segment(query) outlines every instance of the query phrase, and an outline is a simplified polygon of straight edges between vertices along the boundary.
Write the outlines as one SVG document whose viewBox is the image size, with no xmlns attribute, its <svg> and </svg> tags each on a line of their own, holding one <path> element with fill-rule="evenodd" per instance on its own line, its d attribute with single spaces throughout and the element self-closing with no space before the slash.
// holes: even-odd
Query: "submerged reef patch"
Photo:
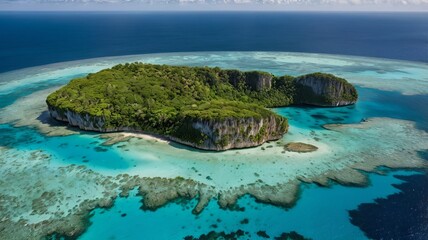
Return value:
<svg viewBox="0 0 428 240">
<path fill-rule="evenodd" d="M 303 153 L 316 151 L 319 148 L 313 145 L 299 142 L 292 142 L 284 145 L 284 149 L 287 151 Z"/>
<path fill-rule="evenodd" d="M 48 95 L 58 89 L 58 87 L 54 87 L 39 91 L 38 91 L 24 97 L 20 98 L 12 104 L 0 110 L 0 124 L 9 123 L 13 124 L 15 127 L 28 126 L 37 128 L 42 133 L 48 136 L 61 136 L 75 134 L 79 134 L 78 129 L 66 127 L 67 125 L 54 120 L 50 117 L 49 113 L 46 108 L 45 100 Z"/>
<path fill-rule="evenodd" d="M 82 166 L 73 165 L 58 167 L 54 167 L 50 165 L 51 156 L 43 151 L 24 151 L 0 147 L 0 173 L 2 177 L 0 184 L 0 199 L 0 216 L 1 236 L 7 239 L 39 239 L 43 236 L 55 233 L 69 237 L 80 235 L 86 228 L 90 210 L 99 207 L 111 207 L 116 196 L 114 183 L 110 177 L 105 177 Z"/>
<path fill-rule="evenodd" d="M 223 231 L 222 232 L 210 231 L 209 233 L 203 234 L 197 237 L 193 236 L 187 236 L 183 239 L 186 240 L 215 240 L 219 239 L 226 240 L 249 239 L 253 239 L 251 234 L 240 229 L 237 230 L 232 232 L 227 233 Z M 289 232 L 285 232 L 277 236 L 271 238 L 270 236 L 266 234 L 266 231 L 261 230 L 257 232 L 257 236 L 261 238 L 280 240 L 309 240 L 309 238 L 306 238 L 298 233 L 294 231 Z"/>
</svg>

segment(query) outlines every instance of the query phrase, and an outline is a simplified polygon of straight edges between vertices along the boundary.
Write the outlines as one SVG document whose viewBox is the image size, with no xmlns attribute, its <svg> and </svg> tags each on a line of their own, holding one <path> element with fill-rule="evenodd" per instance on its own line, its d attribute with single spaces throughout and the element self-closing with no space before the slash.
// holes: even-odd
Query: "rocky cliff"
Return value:
<svg viewBox="0 0 428 240">
<path fill-rule="evenodd" d="M 236 148 L 244 148 L 257 146 L 267 141 L 276 140 L 280 139 L 288 130 L 288 126 L 287 119 L 273 115 L 265 118 L 229 118 L 221 120 L 209 120 L 195 119 L 189 120 L 181 126 L 183 128 L 175 133 L 175 136 L 169 136 L 172 140 L 201 149 L 210 150 L 224 150 Z"/>
<path fill-rule="evenodd" d="M 245 75 L 246 84 L 250 87 L 251 90 L 256 91 L 267 90 L 271 89 L 272 85 L 272 83 L 273 75 L 272 75 L 268 73 L 256 71 L 252 71 L 250 72 L 246 72 Z"/>
<path fill-rule="evenodd" d="M 59 121 L 66 122 L 70 125 L 78 127 L 83 130 L 86 130 L 102 132 L 111 132 L 119 129 L 111 129 L 105 128 L 105 122 L 103 117 L 95 117 L 88 114 L 81 114 L 74 112 L 70 110 L 60 110 L 55 107 L 48 104 L 48 109 L 51 117 Z"/>
<path fill-rule="evenodd" d="M 344 79 L 335 76 L 330 74 L 320 73 L 314 73 L 305 75 L 295 78 L 296 87 L 297 93 L 296 91 L 295 103 L 329 107 L 332 106 L 342 106 L 354 104 L 357 100 L 358 96 L 357 92 L 354 86 L 349 83 Z"/>
<path fill-rule="evenodd" d="M 235 87 L 239 87 L 245 85 L 249 89 L 253 91 L 255 91 L 268 90 L 272 88 L 272 81 L 274 77 L 272 74 L 266 72 L 256 71 L 244 72 L 236 70 L 225 70 L 226 74 L 228 75 L 228 79 L 229 83 L 233 85 Z"/>
<path fill-rule="evenodd" d="M 190 118 L 186 119 L 169 135 L 164 135 L 170 140 L 204 150 L 213 150 L 217 151 L 238 148 L 245 148 L 257 146 L 267 141 L 276 140 L 280 139 L 288 130 L 288 124 L 287 119 L 274 115 L 263 118 L 230 118 L 218 120 L 211 119 L 211 120 L 196 119 Z M 88 114 L 80 114 L 69 110 L 65 111 L 58 110 L 54 107 L 49 105 L 48 107 L 51 117 L 57 120 L 65 122 L 72 126 L 78 127 L 83 130 L 102 132 L 116 132 L 121 131 L 144 132 L 140 129 L 125 126 L 115 127 L 106 127 L 104 117 L 91 116 Z"/>
</svg>

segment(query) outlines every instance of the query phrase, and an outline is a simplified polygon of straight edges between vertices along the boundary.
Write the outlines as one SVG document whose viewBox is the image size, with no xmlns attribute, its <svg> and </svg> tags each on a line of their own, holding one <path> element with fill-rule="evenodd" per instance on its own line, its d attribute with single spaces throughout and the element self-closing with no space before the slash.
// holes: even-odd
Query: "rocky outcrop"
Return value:
<svg viewBox="0 0 428 240">
<path fill-rule="evenodd" d="M 330 107 L 335 106 L 342 106 L 354 104 L 358 100 L 358 95 L 356 90 L 354 86 L 349 83 L 344 79 L 335 76 L 330 74 L 320 73 L 315 73 L 311 74 L 305 75 L 295 78 L 296 90 L 297 90 L 295 99 L 296 103 Z"/>
<path fill-rule="evenodd" d="M 118 129 L 106 129 L 104 126 L 104 119 L 101 117 L 95 117 L 88 114 L 81 114 L 68 110 L 61 110 L 54 107 L 48 104 L 48 109 L 51 117 L 59 121 L 66 122 L 72 126 L 76 126 L 83 130 L 86 130 L 102 132 L 110 132 L 120 130 Z"/>
<path fill-rule="evenodd" d="M 288 130 L 288 124 L 286 119 L 272 115 L 268 117 L 259 119 L 253 118 L 229 118 L 222 120 L 189 120 L 186 127 L 177 132 L 176 136 L 170 137 L 172 140 L 201 149 L 208 150 L 224 150 L 236 148 L 244 148 L 257 146 L 267 141 L 276 140 L 280 139 Z"/>
<path fill-rule="evenodd" d="M 291 142 L 284 145 L 284 150 L 292 152 L 304 153 L 316 151 L 319 148 L 315 146 L 310 144 L 298 142 Z"/>
<path fill-rule="evenodd" d="M 255 91 L 268 90 L 272 88 L 272 81 L 274 77 L 272 74 L 266 72 L 256 71 L 244 72 L 236 70 L 225 70 L 228 76 L 228 82 L 239 89 L 240 85 L 244 85 L 250 89 L 250 90 Z"/>
<path fill-rule="evenodd" d="M 271 89 L 272 85 L 272 83 L 273 75 L 269 74 L 270 73 L 255 71 L 251 71 L 253 72 L 246 72 L 245 74 L 246 78 L 246 83 L 250 88 L 252 90 L 256 91 L 267 90 Z"/>
<path fill-rule="evenodd" d="M 186 145 L 205 150 L 213 150 L 218 151 L 236 148 L 246 148 L 260 145 L 267 141 L 280 139 L 288 130 L 288 124 L 287 119 L 272 114 L 268 117 L 262 118 L 229 118 L 221 120 L 212 119 L 212 120 L 193 119 L 189 118 L 183 121 L 181 126 L 174 132 L 170 135 L 164 136 L 171 140 Z M 126 127 L 127 126 L 113 128 L 105 127 L 105 122 L 103 117 L 90 116 L 89 114 L 81 114 L 68 110 L 65 111 L 59 110 L 52 106 L 48 106 L 51 117 L 60 121 L 66 122 L 72 126 L 78 127 L 83 130 L 102 132 L 116 132 L 120 131 L 143 132 L 141 129 Z"/>
</svg>

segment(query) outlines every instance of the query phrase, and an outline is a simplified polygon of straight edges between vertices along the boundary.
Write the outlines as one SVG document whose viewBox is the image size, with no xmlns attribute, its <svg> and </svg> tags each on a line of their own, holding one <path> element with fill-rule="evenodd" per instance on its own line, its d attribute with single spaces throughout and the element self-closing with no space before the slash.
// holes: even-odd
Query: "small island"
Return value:
<svg viewBox="0 0 428 240">
<path fill-rule="evenodd" d="M 51 117 L 86 130 L 101 132 L 115 132 L 119 131 L 140 132 L 160 135 L 174 141 L 200 149 L 217 151 L 238 148 L 255 147 L 267 141 L 280 139 L 288 130 L 288 120 L 266 108 L 289 106 L 293 104 L 306 104 L 325 107 L 334 107 L 354 104 L 358 98 L 357 90 L 344 79 L 325 73 L 313 73 L 297 77 L 287 76 L 275 76 L 269 73 L 257 71 L 244 72 L 237 70 L 226 70 L 218 68 L 157 65 L 140 63 L 118 64 L 111 68 L 70 81 L 67 85 L 49 95 L 46 100 Z"/>
<path fill-rule="evenodd" d="M 299 142 L 291 142 L 284 145 L 284 150 L 292 152 L 303 153 L 312 152 L 317 150 L 319 148 L 310 144 Z"/>
</svg>

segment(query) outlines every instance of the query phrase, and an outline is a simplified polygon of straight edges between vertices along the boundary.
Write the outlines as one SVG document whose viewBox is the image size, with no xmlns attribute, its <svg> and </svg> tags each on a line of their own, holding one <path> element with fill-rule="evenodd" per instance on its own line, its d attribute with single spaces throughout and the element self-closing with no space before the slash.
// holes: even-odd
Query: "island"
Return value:
<svg viewBox="0 0 428 240">
<path fill-rule="evenodd" d="M 83 130 L 102 132 L 115 132 L 120 131 L 139 132 L 160 135 L 173 141 L 200 149 L 217 151 L 258 146 L 265 142 L 280 139 L 288 130 L 288 120 L 273 112 L 268 108 L 288 106 L 294 104 L 307 104 L 324 107 L 335 107 L 353 104 L 359 99 L 355 87 L 344 79 L 325 73 L 314 73 L 296 77 L 288 76 L 275 76 L 267 72 L 255 71 L 246 72 L 215 67 L 194 67 L 147 64 L 135 62 L 118 65 L 81 78 L 73 79 L 65 86 L 49 95 L 46 100 L 51 117 L 77 127 Z"/>
<path fill-rule="evenodd" d="M 296 142 L 290 142 L 284 145 L 284 150 L 292 152 L 303 153 L 312 152 L 317 150 L 318 149 L 317 147 L 306 143 Z"/>
</svg>

